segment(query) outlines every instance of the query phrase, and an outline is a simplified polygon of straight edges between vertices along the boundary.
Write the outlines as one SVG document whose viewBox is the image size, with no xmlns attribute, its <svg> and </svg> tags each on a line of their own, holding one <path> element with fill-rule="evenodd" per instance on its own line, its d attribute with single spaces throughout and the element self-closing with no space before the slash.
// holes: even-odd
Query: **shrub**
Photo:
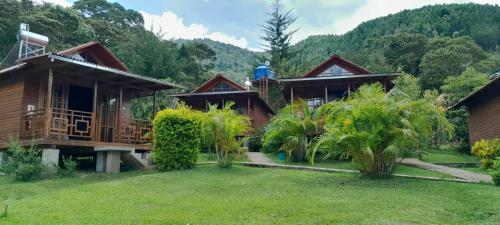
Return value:
<svg viewBox="0 0 500 225">
<path fill-rule="evenodd" d="M 295 101 L 294 104 L 286 106 L 272 119 L 271 123 L 267 126 L 267 130 L 263 138 L 263 146 L 266 151 L 272 151 L 277 152 L 284 151 L 289 159 L 296 161 L 303 161 L 307 149 L 311 143 L 314 136 L 320 132 L 321 120 L 315 117 L 315 111 L 310 109 L 305 101 L 299 100 L 301 101 Z"/>
<path fill-rule="evenodd" d="M 11 141 L 9 144 L 8 153 L 10 154 L 6 161 L 0 165 L 0 171 L 4 172 L 7 175 L 12 177 L 17 180 L 26 181 L 30 181 L 35 179 L 40 178 L 43 173 L 45 168 L 42 163 L 42 159 L 40 155 L 40 151 L 34 143 L 28 149 L 22 146 L 16 141 Z"/>
<path fill-rule="evenodd" d="M 63 157 L 62 160 L 63 164 L 62 167 L 58 166 L 57 167 L 57 174 L 61 177 L 67 177 L 74 176 L 78 166 L 78 163 L 72 159 L 71 155 L 69 158 Z"/>
<path fill-rule="evenodd" d="M 167 170 L 192 168 L 196 162 L 200 150 L 201 138 L 201 112 L 195 111 L 181 104 L 178 109 L 167 109 L 159 112 L 156 116 L 153 122 L 153 158 L 159 170 Z"/>
<path fill-rule="evenodd" d="M 262 139 L 264 134 L 264 130 L 263 128 L 258 128 L 252 136 L 251 135 L 248 142 L 249 142 L 248 150 L 254 152 L 256 152 L 261 151 L 262 147 Z"/>
<path fill-rule="evenodd" d="M 380 84 L 362 85 L 356 93 L 352 94 L 350 98 L 345 101 L 335 101 L 325 104 L 322 110 L 329 113 L 326 119 L 325 132 L 321 136 L 317 137 L 314 146 L 308 150 L 308 157 L 313 163 L 317 152 L 323 153 L 326 159 L 340 154 L 346 157 L 350 156 L 362 174 L 371 177 L 386 177 L 391 175 L 394 170 L 396 158 L 411 150 L 417 151 L 418 144 L 428 140 L 436 127 L 450 131 L 452 127 L 445 117 L 443 109 L 435 105 L 432 96 L 426 96 L 419 98 L 409 95 L 396 88 L 386 94 Z"/>
<path fill-rule="evenodd" d="M 203 136 L 207 138 L 208 143 L 212 145 L 217 157 L 217 163 L 220 168 L 229 168 L 232 166 L 232 162 L 236 155 L 237 155 L 246 149 L 241 147 L 241 146 L 245 139 L 240 137 L 248 134 L 251 130 L 251 123 L 248 117 L 241 115 L 237 112 L 231 109 L 231 106 L 235 104 L 228 101 L 223 109 L 217 109 L 217 105 L 211 105 L 209 110 L 203 120 Z"/>
<path fill-rule="evenodd" d="M 500 157 L 497 157 L 493 162 L 492 170 L 491 168 L 489 172 L 489 173 L 492 178 L 494 186 L 500 186 Z"/>
<path fill-rule="evenodd" d="M 490 168 L 493 166 L 493 162 L 496 157 L 500 157 L 500 139 L 496 138 L 495 139 L 489 140 L 482 140 L 475 142 L 475 143 L 472 148 L 472 153 L 480 158 L 481 158 L 481 165 L 485 168 Z"/>
</svg>

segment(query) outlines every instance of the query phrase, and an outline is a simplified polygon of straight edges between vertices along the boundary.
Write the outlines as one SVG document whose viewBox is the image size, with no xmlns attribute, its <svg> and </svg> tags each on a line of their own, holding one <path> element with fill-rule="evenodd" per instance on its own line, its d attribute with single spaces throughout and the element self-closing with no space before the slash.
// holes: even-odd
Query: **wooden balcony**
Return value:
<svg viewBox="0 0 500 225">
<path fill-rule="evenodd" d="M 113 123 L 105 123 L 100 123 L 94 113 L 73 110 L 52 108 L 48 115 L 46 109 L 41 109 L 24 112 L 22 113 L 20 138 L 24 140 L 29 139 L 41 139 L 63 141 L 78 141 L 101 142 L 115 143 L 134 144 L 147 144 L 152 142 L 152 125 L 150 121 L 136 120 L 124 121 L 119 124 Z"/>
</svg>

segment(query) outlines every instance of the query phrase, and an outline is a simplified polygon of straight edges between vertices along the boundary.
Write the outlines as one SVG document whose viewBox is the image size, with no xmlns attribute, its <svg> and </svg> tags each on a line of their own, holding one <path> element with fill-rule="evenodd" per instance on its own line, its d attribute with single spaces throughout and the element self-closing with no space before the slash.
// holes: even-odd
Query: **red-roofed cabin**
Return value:
<svg viewBox="0 0 500 225">
<path fill-rule="evenodd" d="M 389 90 L 393 85 L 391 81 L 399 75 L 397 74 L 375 74 L 364 68 L 337 55 L 336 54 L 306 73 L 301 78 L 289 79 L 281 79 L 280 82 L 283 86 L 282 90 L 286 100 L 291 103 L 295 99 L 302 99 L 307 101 L 309 107 L 314 108 L 318 107 L 327 102 L 337 99 L 341 99 L 349 96 L 350 92 L 355 91 L 360 85 L 379 82 L 383 85 L 386 90 Z"/>
<path fill-rule="evenodd" d="M 252 90 L 248 90 L 244 87 L 221 74 L 217 74 L 216 76 L 199 87 L 190 93 L 172 95 L 178 98 L 194 109 L 207 112 L 209 105 L 217 104 L 219 107 L 223 107 L 226 102 L 231 101 L 235 103 L 233 109 L 251 118 L 252 122 L 254 128 L 259 128 L 267 124 L 270 117 L 274 112 L 264 99 L 260 96 L 259 92 Z"/>
<path fill-rule="evenodd" d="M 56 53 L 47 53 L 18 59 L 15 64 L 0 70 L 0 148 L 5 149 L 10 138 L 19 137 L 21 145 L 30 145 L 32 141 L 43 149 L 45 161 L 59 162 L 58 157 L 64 155 L 97 155 L 97 171 L 118 172 L 120 164 L 120 152 L 137 153 L 146 153 L 152 149 L 151 140 L 151 121 L 132 120 L 130 116 L 130 100 L 139 97 L 153 95 L 159 90 L 174 88 L 176 85 L 162 81 L 134 74 L 128 71 L 127 67 L 107 48 L 98 42 L 91 42 Z"/>
</svg>

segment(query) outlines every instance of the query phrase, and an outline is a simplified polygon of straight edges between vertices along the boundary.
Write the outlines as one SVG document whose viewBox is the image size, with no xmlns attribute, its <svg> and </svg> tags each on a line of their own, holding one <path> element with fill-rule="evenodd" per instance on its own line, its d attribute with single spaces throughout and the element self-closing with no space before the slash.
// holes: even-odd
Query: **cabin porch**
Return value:
<svg viewBox="0 0 500 225">
<path fill-rule="evenodd" d="M 154 116 L 156 109 L 156 93 L 160 90 L 171 89 L 180 86 L 155 79 L 141 76 L 120 70 L 55 54 L 48 54 L 28 59 L 15 70 L 20 72 L 8 74 L 22 78 L 21 87 L 20 109 L 17 114 L 12 120 L 19 124 L 9 131 L 9 138 L 18 137 L 21 145 L 26 146 L 34 143 L 41 149 L 43 162 L 49 165 L 60 162 L 63 155 L 91 157 L 98 172 L 118 172 L 120 168 L 120 162 L 129 161 L 133 164 L 147 167 L 150 163 L 149 156 L 152 149 L 152 125 L 150 120 L 136 120 L 131 118 L 131 100 L 141 97 L 152 96 L 153 102 L 152 111 Z M 7 149 L 7 141 L 1 143 L 0 149 Z"/>
</svg>

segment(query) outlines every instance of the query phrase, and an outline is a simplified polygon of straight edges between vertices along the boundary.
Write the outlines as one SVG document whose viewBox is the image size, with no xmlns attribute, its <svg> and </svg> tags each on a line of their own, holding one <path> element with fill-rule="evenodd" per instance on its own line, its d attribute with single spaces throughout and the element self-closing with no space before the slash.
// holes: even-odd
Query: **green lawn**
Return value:
<svg viewBox="0 0 500 225">
<path fill-rule="evenodd" d="M 431 150 L 433 151 L 428 151 L 428 154 L 424 154 L 422 158 L 423 161 L 434 163 L 478 163 L 479 159 L 476 157 L 472 155 L 464 154 L 457 151 L 449 150 Z"/>
<path fill-rule="evenodd" d="M 461 169 L 477 173 L 489 175 L 488 171 L 485 169 L 481 167 L 461 167 L 463 168 L 459 168 Z"/>
<path fill-rule="evenodd" d="M 313 165 L 307 163 L 297 162 L 287 162 L 279 160 L 276 153 L 266 153 L 266 156 L 275 162 L 279 164 L 297 165 L 306 166 L 329 168 L 344 169 L 357 170 L 355 165 L 351 162 L 347 161 L 343 161 L 329 160 L 315 162 L 315 164 Z M 426 176 L 442 178 L 455 178 L 449 175 L 427 170 L 412 167 L 404 165 L 397 165 L 395 173 L 399 174 L 419 176 Z"/>
<path fill-rule="evenodd" d="M 0 199 L 9 199 L 9 214 L 7 218 L 0 218 L 0 224 L 335 224 L 497 224 L 500 219 L 500 190 L 492 185 L 472 184 L 399 178 L 379 180 L 358 179 L 355 174 L 329 173 L 274 169 L 252 168 L 237 166 L 229 170 L 218 169 L 212 165 L 207 165 L 188 170 L 159 173 L 153 172 L 130 172 L 113 175 L 84 174 L 74 178 L 44 180 L 30 183 L 15 182 L 5 177 L 0 177 Z"/>
<path fill-rule="evenodd" d="M 198 157 L 198 162 L 207 162 L 216 161 L 216 158 L 215 154 L 211 153 L 200 153 Z M 241 154 L 239 157 L 239 160 L 234 160 L 237 162 L 250 162 L 245 154 Z"/>
</svg>

